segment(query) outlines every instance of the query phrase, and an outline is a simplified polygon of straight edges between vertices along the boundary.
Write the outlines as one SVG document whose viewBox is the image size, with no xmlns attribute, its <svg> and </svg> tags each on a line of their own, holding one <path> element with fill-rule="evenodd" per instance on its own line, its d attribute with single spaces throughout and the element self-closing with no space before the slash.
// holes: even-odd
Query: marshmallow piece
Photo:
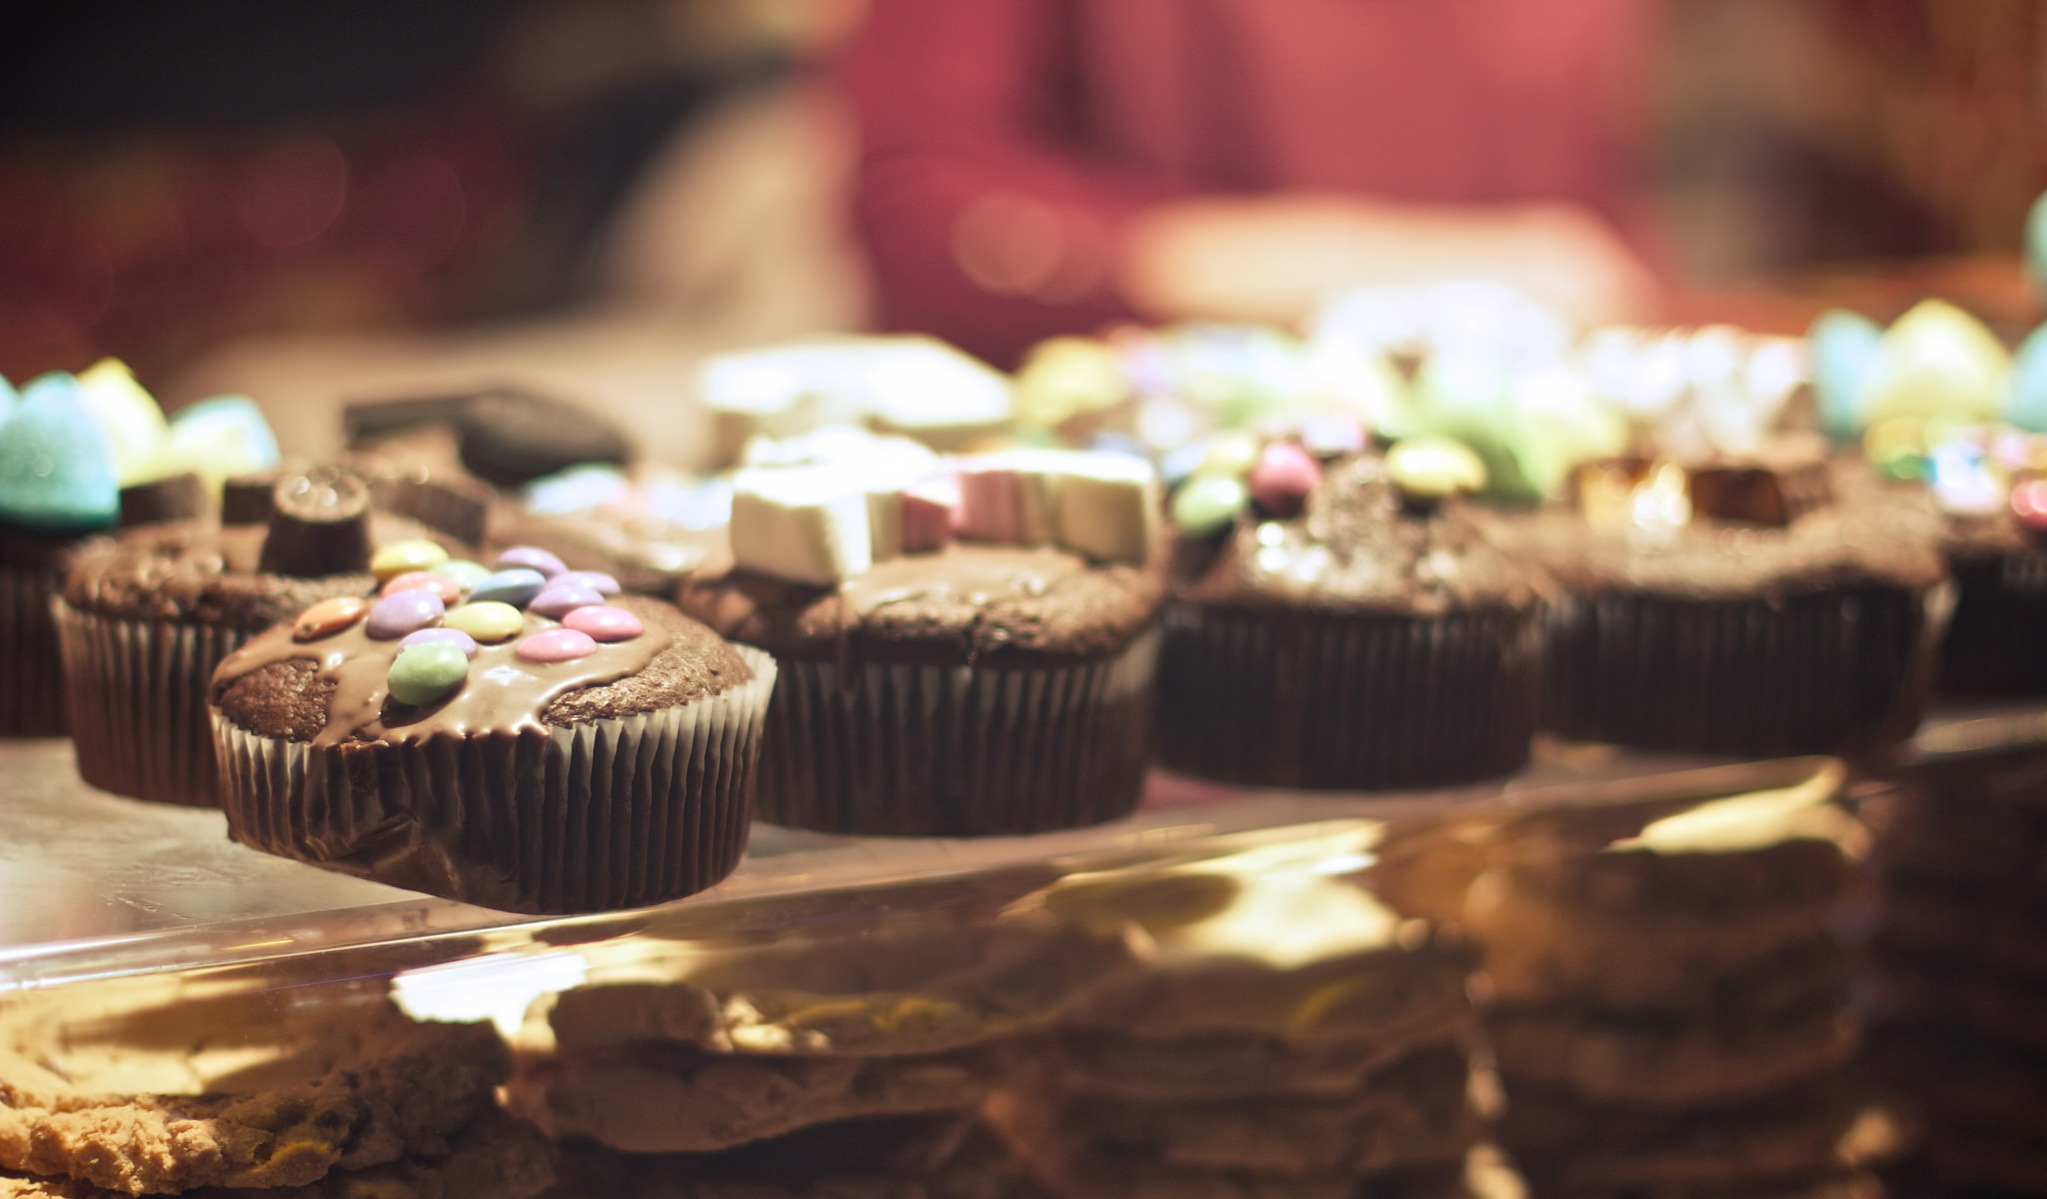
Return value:
<svg viewBox="0 0 2047 1199">
<path fill-rule="evenodd" d="M 904 490 L 900 496 L 901 549 L 905 554 L 938 551 L 952 542 L 954 525 L 960 505 L 960 485 L 954 477 L 946 475 L 923 480 Z"/>
<path fill-rule="evenodd" d="M 878 562 L 901 556 L 904 551 L 903 493 L 899 488 L 877 487 L 867 491 L 870 550 L 871 561 Z"/>
<path fill-rule="evenodd" d="M 954 528 L 962 538 L 1000 543 L 1034 545 L 1054 540 L 1055 524 L 1053 476 L 1066 451 L 1024 449 L 967 456 L 958 461 L 960 503 Z"/>
<path fill-rule="evenodd" d="M 831 467 L 749 468 L 734 476 L 730 534 L 735 563 L 739 567 L 800 583 L 829 586 L 864 573 L 874 563 L 870 488 L 851 470 Z"/>
<path fill-rule="evenodd" d="M 1096 561 L 1145 563 L 1158 531 L 1161 499 L 1157 475 L 1149 463 L 1133 456 L 1103 452 L 1075 452 L 1064 455 L 1054 475 L 1056 541 L 1063 547 Z"/>
<path fill-rule="evenodd" d="M 947 448 L 962 444 L 974 435 L 999 429 L 1012 418 L 1013 402 L 1009 377 L 944 342 L 923 335 L 869 339 L 858 376 L 862 405 L 877 426 Z"/>
</svg>

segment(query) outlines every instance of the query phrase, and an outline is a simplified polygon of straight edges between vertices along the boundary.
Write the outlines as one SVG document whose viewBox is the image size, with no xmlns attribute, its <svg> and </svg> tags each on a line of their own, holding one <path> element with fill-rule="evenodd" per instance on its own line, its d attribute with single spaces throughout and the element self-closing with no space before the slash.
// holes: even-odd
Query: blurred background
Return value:
<svg viewBox="0 0 2047 1199">
<path fill-rule="evenodd" d="M 855 196 L 860 128 L 851 98 L 881 87 L 845 64 L 870 15 L 860 0 L 191 0 L 175 5 L 10 6 L 0 49 L 0 372 L 13 380 L 120 355 L 171 407 L 217 390 L 249 392 L 273 409 L 286 442 L 316 449 L 337 400 L 519 375 L 598 403 L 627 402 L 649 421 L 686 410 L 690 364 L 711 351 L 819 330 L 917 324 L 916 310 L 875 287 L 873 195 Z M 1629 32 L 1627 92 L 1606 98 L 1627 122 L 1644 217 L 1627 235 L 1660 281 L 1654 316 L 1800 328 L 1818 301 L 1848 298 L 1886 319 L 1924 290 L 1945 291 L 1994 319 L 2031 313 L 2016 266 L 2027 206 L 2047 183 L 2047 6 L 2022 0 L 1613 0 L 1602 8 Z M 1000 292 L 1005 262 L 1029 273 L 1029 225 L 995 219 L 994 283 L 956 229 L 951 244 L 971 280 Z M 681 416 L 652 447 L 683 457 L 696 434 Z M 866 70 L 900 70 L 902 59 L 869 59 Z M 998 360 L 1014 347 L 968 345 Z"/>
</svg>

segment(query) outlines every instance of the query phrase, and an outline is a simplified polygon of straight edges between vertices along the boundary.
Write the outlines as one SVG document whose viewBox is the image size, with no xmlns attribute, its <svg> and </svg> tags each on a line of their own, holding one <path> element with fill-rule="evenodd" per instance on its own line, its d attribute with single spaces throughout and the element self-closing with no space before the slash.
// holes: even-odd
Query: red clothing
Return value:
<svg viewBox="0 0 2047 1199">
<path fill-rule="evenodd" d="M 1119 229 L 1141 207 L 1175 196 L 1310 189 L 1420 202 L 1556 199 L 1581 202 L 1628 227 L 1642 112 L 1639 101 L 1653 0 L 875 0 L 843 76 L 862 127 L 855 218 L 873 262 L 882 322 L 889 329 L 931 331 L 1002 364 L 1039 338 L 1130 316 L 1110 277 Z"/>
</svg>

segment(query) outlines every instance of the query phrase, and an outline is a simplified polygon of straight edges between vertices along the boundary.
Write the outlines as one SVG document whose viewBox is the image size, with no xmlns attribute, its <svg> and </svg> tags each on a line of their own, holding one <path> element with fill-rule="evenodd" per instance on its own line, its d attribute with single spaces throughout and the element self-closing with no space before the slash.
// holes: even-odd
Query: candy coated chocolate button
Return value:
<svg viewBox="0 0 2047 1199">
<path fill-rule="evenodd" d="M 495 565 L 500 572 L 515 568 L 533 569 L 548 578 L 564 573 L 567 567 L 559 557 L 543 549 L 529 546 L 508 548 L 498 556 Z"/>
<path fill-rule="evenodd" d="M 446 605 L 453 605 L 461 601 L 461 589 L 453 579 L 439 573 L 422 571 L 413 571 L 393 577 L 380 588 L 380 595 L 387 596 L 402 590 L 423 590 L 432 592 Z"/>
<path fill-rule="evenodd" d="M 327 636 L 351 626 L 371 609 L 370 601 L 359 597 L 335 597 L 316 603 L 301 613 L 294 625 L 294 640 L 307 641 Z"/>
<path fill-rule="evenodd" d="M 641 620 L 629 611 L 608 605 L 577 608 L 562 618 L 563 627 L 586 634 L 596 642 L 613 642 L 627 640 L 640 636 L 644 630 Z"/>
<path fill-rule="evenodd" d="M 387 688 L 392 699 L 407 705 L 420 705 L 439 699 L 460 685 L 467 678 L 468 658 L 459 647 L 449 644 L 429 643 L 402 649 L 395 658 L 387 675 Z"/>
<path fill-rule="evenodd" d="M 504 641 L 519 632 L 524 623 L 523 613 L 511 605 L 494 601 L 470 602 L 448 611 L 443 619 L 443 627 L 455 629 L 468 634 L 479 642 L 492 643 Z"/>
<path fill-rule="evenodd" d="M 515 646 L 515 652 L 520 658 L 537 663 L 553 663 L 577 660 L 597 651 L 597 642 L 587 633 L 565 627 L 534 634 L 523 639 Z"/>
<path fill-rule="evenodd" d="M 1445 438 L 1423 437 L 1397 443 L 1387 454 L 1386 465 L 1391 482 L 1405 495 L 1418 499 L 1439 500 L 1460 492 L 1474 492 L 1484 488 L 1487 474 L 1482 460 L 1462 443 Z"/>
<path fill-rule="evenodd" d="M 1193 536 L 1205 536 L 1219 532 L 1231 526 L 1248 499 L 1248 491 L 1244 483 L 1233 477 L 1202 474 L 1194 476 L 1174 494 L 1171 505 L 1171 519 L 1183 533 Z"/>
<path fill-rule="evenodd" d="M 2047 479 L 2032 479 L 2020 483 L 2012 489 L 2009 504 L 2016 519 L 2030 530 L 2038 532 L 2047 532 Z"/>
<path fill-rule="evenodd" d="M 394 592 L 384 596 L 370 609 L 365 628 L 367 635 L 376 640 L 393 640 L 433 624 L 443 616 L 445 607 L 441 599 L 431 591 L 420 589 L 408 589 Z"/>
<path fill-rule="evenodd" d="M 593 589 L 582 587 L 550 585 L 528 605 L 530 611 L 558 619 L 579 608 L 602 604 L 604 597 Z"/>
<path fill-rule="evenodd" d="M 471 589 L 471 601 L 495 601 L 519 607 L 526 605 L 545 588 L 546 579 L 539 571 L 529 568 L 514 568 L 494 572 Z"/>
<path fill-rule="evenodd" d="M 1321 479 L 1322 471 L 1318 462 L 1301 446 L 1285 442 L 1276 442 L 1266 447 L 1248 479 L 1249 491 L 1261 510 L 1274 517 L 1287 518 L 1297 514 L 1303 507 L 1308 494 Z"/>
<path fill-rule="evenodd" d="M 398 642 L 401 650 L 419 645 L 434 644 L 451 645 L 462 651 L 465 657 L 473 658 L 478 651 L 478 643 L 469 634 L 458 629 L 439 627 L 420 629 L 408 634 Z"/>
<path fill-rule="evenodd" d="M 1258 461 L 1261 451 L 1260 441 L 1255 435 L 1245 432 L 1231 432 L 1218 435 L 1210 441 L 1197 473 L 1241 478 L 1248 474 Z"/>
<path fill-rule="evenodd" d="M 604 596 L 616 596 L 623 590 L 615 577 L 607 573 L 595 571 L 570 571 L 549 580 L 550 589 L 560 587 L 583 587 L 595 591 Z"/>
<path fill-rule="evenodd" d="M 424 539 L 411 539 L 390 543 L 375 551 L 370 562 L 371 571 L 381 582 L 409 572 L 431 570 L 447 562 L 450 556 L 442 546 Z"/>
<path fill-rule="evenodd" d="M 1306 417 L 1300 422 L 1299 434 L 1302 447 L 1312 456 L 1324 459 L 1334 458 L 1363 451 L 1366 442 L 1365 430 L 1361 422 L 1350 416 L 1339 414 L 1324 414 Z"/>
<path fill-rule="evenodd" d="M 450 579 L 463 589 L 473 588 L 492 573 L 489 569 L 476 562 L 468 560 L 452 560 L 433 568 L 432 572 Z"/>
</svg>

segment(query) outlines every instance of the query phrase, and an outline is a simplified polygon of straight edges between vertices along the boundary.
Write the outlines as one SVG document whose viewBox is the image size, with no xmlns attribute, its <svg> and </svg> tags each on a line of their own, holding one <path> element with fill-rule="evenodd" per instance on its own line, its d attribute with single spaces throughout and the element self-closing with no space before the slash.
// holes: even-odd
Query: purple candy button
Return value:
<svg viewBox="0 0 2047 1199">
<path fill-rule="evenodd" d="M 478 644 L 471 635 L 458 629 L 446 628 L 422 628 L 406 635 L 399 642 L 401 649 L 423 644 L 450 644 L 461 650 L 466 657 L 474 658 L 478 651 Z"/>
<path fill-rule="evenodd" d="M 515 647 L 515 654 L 522 659 L 538 663 L 556 663 L 576 660 L 594 653 L 598 647 L 596 641 L 586 633 L 567 628 L 559 628 L 531 635 L 519 641 Z"/>
<path fill-rule="evenodd" d="M 396 639 L 431 625 L 442 617 L 446 608 L 440 597 L 432 591 L 421 589 L 407 589 L 393 592 L 379 599 L 369 611 L 365 631 L 370 638 L 380 640 Z"/>
<path fill-rule="evenodd" d="M 528 610 L 541 615 L 559 619 L 579 608 L 603 604 L 604 597 L 595 590 L 583 587 L 567 587 L 551 584 L 530 602 Z"/>
<path fill-rule="evenodd" d="M 641 620 L 629 611 L 608 605 L 580 607 L 561 618 L 565 628 L 581 632 L 598 642 L 613 642 L 627 640 L 640 636 L 644 630 Z"/>
<path fill-rule="evenodd" d="M 538 547 L 522 546 L 507 549 L 497 557 L 495 565 L 497 570 L 517 568 L 531 569 L 550 579 L 565 572 L 567 568 L 564 562 L 554 554 Z"/>
<path fill-rule="evenodd" d="M 587 588 L 608 597 L 619 595 L 622 589 L 615 577 L 607 573 L 595 571 L 569 571 L 550 580 L 550 587 L 563 587 L 570 586 Z"/>
</svg>

